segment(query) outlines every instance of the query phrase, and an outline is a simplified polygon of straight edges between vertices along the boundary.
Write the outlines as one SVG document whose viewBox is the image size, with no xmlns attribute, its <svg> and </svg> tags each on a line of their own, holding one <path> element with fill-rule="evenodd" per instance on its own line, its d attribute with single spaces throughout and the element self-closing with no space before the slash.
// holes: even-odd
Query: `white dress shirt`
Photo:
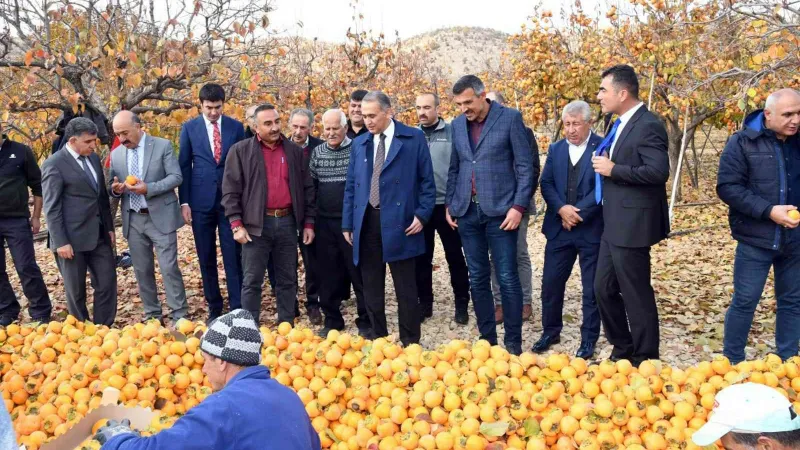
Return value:
<svg viewBox="0 0 800 450">
<path fill-rule="evenodd" d="M 138 164 L 139 172 L 138 176 L 141 180 L 142 175 L 144 172 L 144 159 L 145 143 L 146 133 L 142 133 L 142 136 L 137 148 L 138 158 Z M 127 162 L 128 172 L 130 175 L 130 169 L 132 165 L 133 159 L 133 155 L 132 150 L 128 149 L 127 154 Z M 144 195 L 140 195 L 140 208 L 148 208 L 147 203 Z M 128 194 L 133 195 L 133 192 Z"/>
<path fill-rule="evenodd" d="M 636 106 L 633 107 L 629 110 L 619 117 L 620 121 L 620 124 L 617 129 L 614 138 L 611 148 L 609 152 L 609 160 L 613 156 L 613 152 L 618 139 L 627 123 L 636 112 L 639 108 L 643 106 L 643 102 L 639 102 Z"/>
<path fill-rule="evenodd" d="M 383 133 L 381 133 L 385 135 L 384 144 L 385 145 L 384 162 L 388 158 L 389 150 L 394 136 L 395 128 L 394 121 L 391 119 L 389 125 Z M 374 152 L 376 152 L 380 142 L 380 134 L 374 135 L 373 140 L 374 148 Z"/>
<path fill-rule="evenodd" d="M 213 157 L 214 151 L 214 126 L 212 122 L 208 120 L 208 119 L 204 114 L 203 117 L 207 131 L 208 138 L 211 151 Z M 220 136 L 222 139 L 222 116 L 220 116 L 216 123 L 219 128 Z"/>
<path fill-rule="evenodd" d="M 570 160 L 573 166 L 577 165 L 584 153 L 587 147 L 588 141 L 591 137 L 591 133 L 587 137 L 581 144 L 577 145 L 568 142 Z"/>
<path fill-rule="evenodd" d="M 81 155 L 73 150 L 67 143 L 65 147 L 76 161 L 79 166 L 83 171 L 83 165 L 80 159 L 79 159 Z M 99 181 L 97 175 L 97 174 L 90 159 L 86 156 L 87 165 L 94 178 L 96 183 L 98 184 L 98 188 L 103 188 L 99 185 Z"/>
</svg>

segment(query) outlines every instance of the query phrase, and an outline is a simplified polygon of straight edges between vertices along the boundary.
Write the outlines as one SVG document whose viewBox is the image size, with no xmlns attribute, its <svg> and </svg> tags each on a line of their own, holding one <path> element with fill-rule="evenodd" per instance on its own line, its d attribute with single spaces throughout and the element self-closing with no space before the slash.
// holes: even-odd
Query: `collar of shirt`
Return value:
<svg viewBox="0 0 800 450">
<path fill-rule="evenodd" d="M 283 138 L 279 139 L 279 141 L 273 146 L 271 146 L 267 143 L 261 139 L 260 135 L 256 134 L 258 141 L 262 147 L 263 148 L 268 150 L 271 151 L 277 150 L 278 148 L 282 148 L 282 144 Z"/>
<path fill-rule="evenodd" d="M 72 149 L 68 143 L 66 144 L 65 145 L 65 149 L 68 150 L 68 151 L 74 159 L 80 163 L 79 159 L 81 155 Z"/>
<path fill-rule="evenodd" d="M 591 133 L 587 137 L 581 144 L 575 145 L 568 142 L 568 146 L 570 159 L 573 165 L 577 164 L 580 159 L 585 151 L 587 147 L 588 141 L 591 137 Z"/>
<path fill-rule="evenodd" d="M 389 150 L 392 142 L 395 130 L 395 124 L 392 118 L 387 128 L 382 132 L 385 136 L 385 146 L 384 161 L 388 156 Z M 373 136 L 374 151 L 377 151 L 378 146 L 380 142 L 380 134 Z"/>
<path fill-rule="evenodd" d="M 146 136 L 147 136 L 145 132 L 142 132 L 141 138 L 137 146 L 137 150 L 141 153 L 139 154 L 143 153 Z"/>
<path fill-rule="evenodd" d="M 204 114 L 203 117 L 207 129 L 212 130 L 213 130 L 212 123 Z M 218 120 L 216 122 L 219 126 L 221 133 L 222 127 L 222 116 L 220 116 Z"/>
</svg>

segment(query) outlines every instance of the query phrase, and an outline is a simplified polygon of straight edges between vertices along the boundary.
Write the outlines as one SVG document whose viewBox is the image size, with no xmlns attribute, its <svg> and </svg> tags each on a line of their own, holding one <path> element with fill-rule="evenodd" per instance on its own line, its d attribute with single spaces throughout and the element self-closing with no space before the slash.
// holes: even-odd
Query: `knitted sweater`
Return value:
<svg viewBox="0 0 800 450">
<path fill-rule="evenodd" d="M 337 149 L 330 148 L 326 142 L 314 148 L 309 165 L 309 171 L 314 183 L 317 195 L 317 216 L 324 218 L 342 218 L 342 213 L 344 193 L 352 145 L 352 140 L 347 137 Z"/>
</svg>

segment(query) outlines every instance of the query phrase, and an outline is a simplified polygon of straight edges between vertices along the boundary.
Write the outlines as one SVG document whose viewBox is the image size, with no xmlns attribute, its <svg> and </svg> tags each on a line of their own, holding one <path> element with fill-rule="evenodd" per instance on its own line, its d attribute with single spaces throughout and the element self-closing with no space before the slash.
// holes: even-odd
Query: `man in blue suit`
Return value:
<svg viewBox="0 0 800 450">
<path fill-rule="evenodd" d="M 342 229 L 345 238 L 353 247 L 354 264 L 361 269 L 365 304 L 376 339 L 388 335 L 385 313 L 385 285 L 386 263 L 390 267 L 397 297 L 400 340 L 405 346 L 419 342 L 421 320 L 416 282 L 415 259 L 425 252 L 424 225 L 433 214 L 436 192 L 430 152 L 423 132 L 393 120 L 390 98 L 381 92 L 373 90 L 363 98 L 361 107 L 366 126 L 369 132 L 355 139 L 348 168 L 343 208 Z"/>
<path fill-rule="evenodd" d="M 595 178 L 590 157 L 603 139 L 591 132 L 591 109 L 585 101 L 575 101 L 565 106 L 561 114 L 566 137 L 550 146 L 541 181 L 542 195 L 547 205 L 542 230 L 547 239 L 542 282 L 542 336 L 532 348 L 532 352 L 543 353 L 552 345 L 560 341 L 565 287 L 577 257 L 579 257 L 583 290 L 582 304 L 583 320 L 581 328 L 581 343 L 575 357 L 587 359 L 593 356 L 600 329 L 600 318 L 595 299 L 593 284 L 603 227 L 602 209 L 595 199 Z"/>
<path fill-rule="evenodd" d="M 216 252 L 217 229 L 218 231 L 228 289 L 229 305 L 231 310 L 241 308 L 242 267 L 241 262 L 241 246 L 234 241 L 229 221 L 221 205 L 221 186 L 227 153 L 232 145 L 244 139 L 244 128 L 241 122 L 222 114 L 226 91 L 219 85 L 210 83 L 202 87 L 199 94 L 202 115 L 185 123 L 181 130 L 179 162 L 184 180 L 178 189 L 183 219 L 192 226 L 203 283 L 204 294 L 209 306 L 209 322 L 222 314 L 223 300 L 219 285 Z"/>
<path fill-rule="evenodd" d="M 526 208 L 530 203 L 534 180 L 534 168 L 530 144 L 521 115 L 518 111 L 487 100 L 484 83 L 475 75 L 466 75 L 457 81 L 453 87 L 454 100 L 462 112 L 452 123 L 453 145 L 445 202 L 447 206 L 446 218 L 452 227 L 458 227 L 468 265 L 473 302 L 481 338 L 495 345 L 497 341 L 494 303 L 490 283 L 489 249 L 496 266 L 501 293 L 504 314 L 506 350 L 514 354 L 521 354 L 522 294 L 516 259 L 518 229 Z"/>
</svg>

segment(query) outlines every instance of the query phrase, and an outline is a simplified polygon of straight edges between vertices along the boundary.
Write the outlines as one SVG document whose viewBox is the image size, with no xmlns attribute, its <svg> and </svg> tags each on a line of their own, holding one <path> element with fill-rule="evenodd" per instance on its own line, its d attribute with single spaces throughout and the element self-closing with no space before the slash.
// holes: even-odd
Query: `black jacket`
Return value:
<svg viewBox="0 0 800 450">
<path fill-rule="evenodd" d="M 603 238 L 613 245 L 620 247 L 640 248 L 652 246 L 667 237 L 670 229 L 666 193 L 666 183 L 670 173 L 668 153 L 668 139 L 666 130 L 662 122 L 642 105 L 629 120 L 618 137 L 612 155 L 612 160 L 615 164 L 610 175 L 603 180 L 603 207 L 604 229 Z"/>
<path fill-rule="evenodd" d="M 28 194 L 29 187 L 35 197 L 42 197 L 41 172 L 31 148 L 23 144 L 10 140 L 5 136 L 3 136 L 4 143 L 0 147 L 0 200 L 0 217 L 29 217 Z"/>
<path fill-rule="evenodd" d="M 800 240 L 800 229 L 785 229 L 768 218 L 773 205 L 787 204 L 787 173 L 783 162 L 785 157 L 800 158 L 800 138 L 796 135 L 789 138 L 784 145 L 780 145 L 773 132 L 763 127 L 763 110 L 758 110 L 748 115 L 743 128 L 730 137 L 721 155 L 716 190 L 721 200 L 729 205 L 729 221 L 732 237 L 738 241 L 761 248 L 777 250 L 787 243 Z M 791 146 L 796 150 L 785 156 L 782 147 Z"/>
</svg>

